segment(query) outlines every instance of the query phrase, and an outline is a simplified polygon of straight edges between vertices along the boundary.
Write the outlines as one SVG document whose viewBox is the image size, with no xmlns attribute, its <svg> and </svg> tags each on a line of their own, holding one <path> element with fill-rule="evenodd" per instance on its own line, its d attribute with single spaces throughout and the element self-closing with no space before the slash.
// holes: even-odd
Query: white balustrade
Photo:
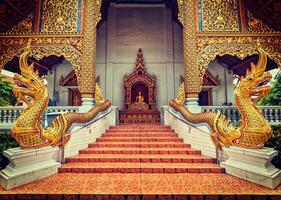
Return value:
<svg viewBox="0 0 281 200">
<path fill-rule="evenodd" d="M 24 107 L 22 106 L 8 106 L 6 107 L 0 107 L 0 129 L 2 128 L 7 129 L 5 128 L 10 128 L 13 122 L 18 118 L 20 114 L 24 109 Z M 67 112 L 78 112 L 78 106 L 49 106 L 43 116 L 43 125 L 46 126 L 48 125 L 48 118 L 51 118 L 51 116 L 59 115 L 59 114 Z"/>
<path fill-rule="evenodd" d="M 233 106 L 201 106 L 202 112 L 214 111 L 213 112 L 219 111 L 223 114 L 227 116 L 229 120 L 236 124 L 239 123 L 240 117 L 240 115 L 237 109 L 237 107 Z M 258 108 L 260 108 L 264 116 L 269 122 L 269 123 L 273 125 L 276 124 L 281 124 L 281 106 L 261 106 Z"/>
<path fill-rule="evenodd" d="M 0 107 L 0 127 L 1 129 L 3 125 L 8 127 L 9 128 L 13 122 L 17 119 L 24 108 L 24 107 L 21 106 L 15 107 L 8 106 L 10 107 Z M 232 122 L 236 124 L 239 123 L 240 116 L 236 106 L 201 106 L 202 112 L 206 112 L 211 111 L 215 112 L 219 111 L 223 114 L 227 116 Z M 47 126 L 51 119 L 58 115 L 62 113 L 71 112 L 78 112 L 78 106 L 49 106 L 44 114 L 43 119 L 43 126 Z M 266 119 L 271 123 L 269 124 L 281 124 L 281 106 L 260 106 L 261 110 Z"/>
</svg>

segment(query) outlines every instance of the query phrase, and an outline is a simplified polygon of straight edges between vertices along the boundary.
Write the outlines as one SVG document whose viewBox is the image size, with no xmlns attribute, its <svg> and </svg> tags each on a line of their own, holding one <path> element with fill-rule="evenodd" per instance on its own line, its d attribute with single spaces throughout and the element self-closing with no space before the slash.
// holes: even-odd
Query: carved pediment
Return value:
<svg viewBox="0 0 281 200">
<path fill-rule="evenodd" d="M 219 86 L 221 85 L 221 81 L 217 75 L 216 77 L 211 74 L 207 69 L 206 72 L 203 78 L 203 86 Z"/>
<path fill-rule="evenodd" d="M 59 85 L 62 86 L 78 86 L 77 81 L 77 77 L 75 72 L 74 70 L 72 71 L 65 77 L 61 76 L 61 77 L 59 81 Z M 96 83 L 99 83 L 99 78 L 101 77 L 97 76 L 96 79 Z"/>
<path fill-rule="evenodd" d="M 214 74 L 213 76 L 207 69 L 203 77 L 203 86 L 220 86 L 221 84 L 221 79 L 220 81 L 219 76 L 216 76 L 215 78 Z M 182 76 L 180 76 L 181 82 L 184 82 L 184 77 Z"/>
<path fill-rule="evenodd" d="M 75 72 L 74 70 L 72 71 L 65 77 L 61 76 L 59 83 L 59 85 L 64 86 L 78 86 L 77 81 L 77 77 Z"/>
</svg>

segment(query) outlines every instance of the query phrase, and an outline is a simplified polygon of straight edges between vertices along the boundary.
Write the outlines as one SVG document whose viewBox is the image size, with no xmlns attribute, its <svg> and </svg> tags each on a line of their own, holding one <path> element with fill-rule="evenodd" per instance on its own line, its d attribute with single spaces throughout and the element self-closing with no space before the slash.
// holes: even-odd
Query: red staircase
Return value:
<svg viewBox="0 0 281 200">
<path fill-rule="evenodd" d="M 90 144 L 88 149 L 80 150 L 79 155 L 68 158 L 63 166 L 59 168 L 59 172 L 64 173 L 223 173 L 224 169 L 218 166 L 215 159 L 201 155 L 200 151 L 191 148 L 190 144 L 185 144 L 181 138 L 168 126 L 158 125 L 122 125 L 111 127 L 94 143 Z"/>
</svg>

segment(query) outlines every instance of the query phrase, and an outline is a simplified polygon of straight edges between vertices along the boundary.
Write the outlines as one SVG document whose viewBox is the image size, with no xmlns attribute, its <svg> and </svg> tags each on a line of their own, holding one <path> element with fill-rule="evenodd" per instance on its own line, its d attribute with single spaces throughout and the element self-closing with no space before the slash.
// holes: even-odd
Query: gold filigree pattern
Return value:
<svg viewBox="0 0 281 200">
<path fill-rule="evenodd" d="M 267 63 L 267 55 L 262 49 L 258 49 L 259 56 L 259 60 L 256 65 L 251 62 L 251 70 L 247 72 L 245 78 L 241 77 L 239 82 L 234 91 L 235 103 L 241 116 L 241 124 L 239 127 L 235 127 L 227 118 L 227 117 L 219 112 L 207 112 L 196 114 L 191 113 L 189 110 L 175 100 L 171 100 L 170 106 L 180 113 L 187 121 L 197 124 L 200 123 L 207 123 L 211 129 L 211 133 L 210 135 L 212 140 L 218 147 L 225 146 L 238 146 L 248 148 L 262 148 L 267 141 L 271 136 L 271 128 L 261 111 L 256 105 L 259 100 L 268 94 L 271 88 L 266 85 L 271 79 L 272 77 L 270 73 L 265 71 Z M 254 100 L 250 100 L 255 96 L 257 97 Z"/>
<path fill-rule="evenodd" d="M 101 0 L 85 0 L 85 24 L 83 36 L 84 37 L 83 48 L 83 63 L 82 74 L 83 78 L 81 81 L 81 85 L 80 90 L 82 97 L 93 97 L 95 94 L 95 82 L 96 60 L 96 27 L 101 18 L 100 7 L 101 9 Z"/>
<path fill-rule="evenodd" d="M 44 0 L 43 3 L 42 18 L 41 31 L 44 33 L 77 33 L 77 29 L 78 23 L 77 25 L 79 12 L 78 9 L 78 0 Z"/>
<path fill-rule="evenodd" d="M 260 44 L 267 53 L 269 57 L 275 61 L 281 70 L 281 38 L 276 36 L 274 37 L 245 36 L 241 36 L 237 35 L 238 36 L 233 36 L 229 37 L 225 36 L 221 37 L 199 37 L 197 43 L 198 48 L 198 52 L 199 78 L 200 84 L 202 87 L 203 77 L 204 75 L 209 63 L 218 55 L 222 56 L 226 54 L 236 56 L 242 59 L 246 57 L 257 53 L 255 48 L 256 44 Z"/>
<path fill-rule="evenodd" d="M 260 20 L 259 20 L 252 15 L 252 13 L 248 12 L 248 31 L 251 32 L 275 32 L 274 30 L 270 28 Z"/>
<path fill-rule="evenodd" d="M 178 104 L 183 105 L 184 105 L 185 99 L 185 87 L 183 82 L 180 86 L 177 96 L 175 100 Z"/>
<path fill-rule="evenodd" d="M 97 84 L 99 83 L 96 83 L 95 92 L 95 97 L 96 105 L 99 105 L 104 102 L 105 99 L 104 99 L 102 91 L 99 85 Z"/>
<path fill-rule="evenodd" d="M 198 74 L 197 53 L 197 45 L 196 43 L 197 39 L 195 31 L 196 29 L 195 15 L 196 15 L 194 8 L 197 4 L 192 0 L 188 0 L 184 1 L 178 0 L 178 4 L 180 5 L 180 9 L 178 15 L 181 22 L 183 26 L 183 30 L 184 62 L 185 84 L 185 89 L 186 97 L 197 97 L 199 92 Z"/>
<path fill-rule="evenodd" d="M 0 69 L 4 67 L 6 63 L 14 57 L 20 55 L 23 51 L 25 45 L 31 40 L 33 48 L 31 53 L 36 59 L 40 59 L 46 56 L 53 55 L 60 56 L 64 56 L 66 60 L 68 60 L 73 66 L 77 75 L 78 83 L 79 85 L 81 78 L 81 67 L 82 59 L 81 61 L 82 41 L 82 37 L 69 37 L 65 36 L 55 37 L 51 37 L 47 36 L 43 37 L 37 36 L 32 37 L 10 37 L 0 38 L 0 43 L 3 48 L 1 53 L 0 60 Z"/>
<path fill-rule="evenodd" d="M 219 3 L 218 4 L 216 0 L 202 0 L 202 11 L 203 31 L 214 31 L 218 32 L 227 31 L 233 31 L 238 32 L 239 30 L 238 5 L 238 0 L 229 0 L 219 1 Z"/>
<path fill-rule="evenodd" d="M 16 25 L 14 26 L 8 31 L 3 34 L 8 35 L 15 35 L 19 34 L 17 35 L 23 34 L 21 35 L 26 34 L 32 34 L 32 19 L 33 17 L 31 13 L 26 19 L 20 22 Z"/>
<path fill-rule="evenodd" d="M 177 0 L 178 8 L 178 12 L 179 10 L 178 14 L 178 18 L 181 24 L 185 23 L 184 22 L 184 13 L 185 15 L 184 8 L 184 1 L 182 0 Z"/>
</svg>

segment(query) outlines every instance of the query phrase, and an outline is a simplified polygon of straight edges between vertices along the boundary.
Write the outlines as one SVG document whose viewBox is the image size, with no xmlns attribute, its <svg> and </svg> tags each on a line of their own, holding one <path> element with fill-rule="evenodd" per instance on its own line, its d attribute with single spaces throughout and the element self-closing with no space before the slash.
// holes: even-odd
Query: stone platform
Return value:
<svg viewBox="0 0 281 200">
<path fill-rule="evenodd" d="M 280 185 L 281 181 L 281 170 L 276 168 L 271 163 L 271 159 L 279 153 L 272 148 L 253 149 L 249 149 L 236 147 L 226 147 L 222 149 L 226 153 L 228 157 L 225 161 L 221 163 L 221 166 L 225 168 L 226 173 L 257 184 L 273 189 Z"/>
<path fill-rule="evenodd" d="M 60 149 L 52 147 L 42 147 L 44 148 L 29 150 L 25 150 L 18 148 L 14 148 L 4 151 L 4 155 L 7 157 L 10 162 L 8 166 L 0 172 L 0 183 L 2 187 L 8 190 L 19 186 L 28 183 L 44 178 L 53 174 L 57 173 L 58 168 L 61 164 L 56 161 L 55 155 Z"/>
</svg>

